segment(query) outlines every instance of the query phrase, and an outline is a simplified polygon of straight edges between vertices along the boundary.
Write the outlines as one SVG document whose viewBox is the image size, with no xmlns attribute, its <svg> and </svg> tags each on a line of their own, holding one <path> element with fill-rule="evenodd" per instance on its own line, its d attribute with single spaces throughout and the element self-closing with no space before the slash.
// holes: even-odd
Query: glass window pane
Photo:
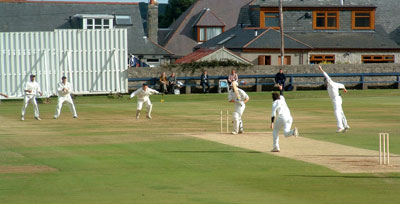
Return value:
<svg viewBox="0 0 400 204">
<path fill-rule="evenodd" d="M 279 18 L 278 17 L 272 18 L 268 17 L 266 18 L 265 19 L 265 26 L 268 27 L 280 27 L 279 20 Z"/>
<path fill-rule="evenodd" d="M 328 16 L 335 16 L 336 18 L 336 13 L 328 13 Z"/>
<path fill-rule="evenodd" d="M 356 13 L 355 16 L 358 17 L 370 17 L 370 13 Z"/>
<path fill-rule="evenodd" d="M 370 27 L 370 18 L 355 18 L 355 27 Z"/>
<path fill-rule="evenodd" d="M 222 33 L 222 28 L 218 27 L 208 27 L 206 31 L 207 31 L 207 40 L 208 40 Z"/>
<path fill-rule="evenodd" d="M 265 15 L 266 16 L 272 16 L 279 17 L 279 13 L 275 12 L 271 13 L 270 12 L 266 12 Z"/>
<path fill-rule="evenodd" d="M 95 24 L 97 25 L 101 25 L 102 23 L 101 24 L 102 19 L 95 19 Z"/>
<path fill-rule="evenodd" d="M 199 34 L 199 41 L 205 41 L 205 37 L 204 33 L 205 29 L 203 28 L 198 28 L 200 29 Z"/>
<path fill-rule="evenodd" d="M 322 17 L 326 16 L 325 15 L 325 13 L 317 13 L 317 16 Z"/>
<path fill-rule="evenodd" d="M 87 19 L 87 23 L 88 25 L 91 24 L 89 25 L 93 24 L 93 19 Z"/>
<path fill-rule="evenodd" d="M 87 28 L 88 29 L 93 29 L 93 26 L 92 25 L 88 25 Z"/>
<path fill-rule="evenodd" d="M 109 20 L 108 19 L 104 19 L 103 21 L 103 25 L 109 25 Z"/>
<path fill-rule="evenodd" d="M 326 26 L 331 27 L 336 27 L 336 18 L 329 17 L 328 20 L 327 24 L 329 24 Z"/>
<path fill-rule="evenodd" d="M 325 18 L 323 18 L 317 17 L 316 20 L 316 26 L 319 27 L 325 27 Z"/>
<path fill-rule="evenodd" d="M 102 29 L 102 26 L 95 26 L 95 29 Z"/>
</svg>

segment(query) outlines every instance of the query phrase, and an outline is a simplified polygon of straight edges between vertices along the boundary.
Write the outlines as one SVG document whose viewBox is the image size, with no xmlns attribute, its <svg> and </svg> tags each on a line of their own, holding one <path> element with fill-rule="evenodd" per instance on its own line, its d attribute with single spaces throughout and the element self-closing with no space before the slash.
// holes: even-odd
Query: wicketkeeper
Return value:
<svg viewBox="0 0 400 204">
<path fill-rule="evenodd" d="M 77 118 L 78 117 L 71 95 L 72 89 L 72 85 L 68 82 L 67 81 L 67 77 L 63 76 L 62 79 L 63 80 L 59 83 L 58 84 L 58 90 L 57 88 L 58 94 L 58 103 L 56 109 L 55 116 L 54 114 L 54 119 L 57 119 L 60 115 L 63 104 L 65 101 L 68 105 L 70 110 L 73 115 L 73 118 Z"/>
<path fill-rule="evenodd" d="M 146 117 L 149 119 L 152 119 L 151 114 L 152 108 L 152 104 L 150 100 L 149 96 L 153 94 L 159 94 L 159 92 L 153 89 L 149 88 L 147 84 L 145 83 L 144 83 L 141 88 L 140 88 L 134 92 L 130 95 L 130 99 L 134 97 L 135 96 L 137 96 L 137 106 L 136 119 L 139 119 L 141 108 L 142 110 L 143 103 L 147 104 L 146 105 L 147 111 Z"/>
<path fill-rule="evenodd" d="M 232 134 L 244 133 L 243 126 L 242 116 L 245 109 L 245 104 L 249 101 L 249 97 L 242 89 L 238 88 L 238 84 L 236 81 L 232 81 L 231 86 L 232 87 L 229 92 L 228 97 L 228 101 L 234 103 L 235 105 L 235 110 L 232 115 L 233 121 L 233 130 Z M 235 92 L 234 88 L 235 89 L 237 90 Z"/>
</svg>

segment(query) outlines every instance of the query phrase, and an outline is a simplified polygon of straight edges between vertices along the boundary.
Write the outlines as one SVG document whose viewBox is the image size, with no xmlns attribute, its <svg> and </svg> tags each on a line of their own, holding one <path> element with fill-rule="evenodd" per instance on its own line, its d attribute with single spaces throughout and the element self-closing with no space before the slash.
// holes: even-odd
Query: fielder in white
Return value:
<svg viewBox="0 0 400 204">
<path fill-rule="evenodd" d="M 342 100 L 341 96 L 339 92 L 339 89 L 343 89 L 344 93 L 347 93 L 347 90 L 343 84 L 335 82 L 330 78 L 326 72 L 325 73 L 320 65 L 319 69 L 323 74 L 326 80 L 328 93 L 332 101 L 334 109 L 334 113 L 337 121 L 337 133 L 344 132 L 348 129 L 350 128 L 348 124 L 342 108 Z"/>
<path fill-rule="evenodd" d="M 70 110 L 73 115 L 73 118 L 77 118 L 78 117 L 73 101 L 71 96 L 72 88 L 71 84 L 68 82 L 67 81 L 67 77 L 63 76 L 62 79 L 63 80 L 59 83 L 58 84 L 58 90 L 57 88 L 58 94 L 58 103 L 56 109 L 55 116 L 54 114 L 54 119 L 57 119 L 60 115 L 63 104 L 65 101 L 68 105 Z"/>
<path fill-rule="evenodd" d="M 42 92 L 41 92 L 39 84 L 35 81 L 36 76 L 34 75 L 30 75 L 30 81 L 27 82 L 24 89 L 25 94 L 23 107 L 22 108 L 22 112 L 21 119 L 22 121 L 26 120 L 24 118 L 27 106 L 28 106 L 29 102 L 31 102 L 34 108 L 34 115 L 35 119 L 40 121 L 39 112 L 38 106 L 36 100 L 36 95 L 39 94 L 42 96 Z"/>
<path fill-rule="evenodd" d="M 298 131 L 296 127 L 292 130 L 290 129 L 292 125 L 293 119 L 291 115 L 290 111 L 287 105 L 282 91 L 283 87 L 280 85 L 278 85 L 280 90 L 280 94 L 276 93 L 272 93 L 273 103 L 272 105 L 271 122 L 270 128 L 273 129 L 273 147 L 272 152 L 280 152 L 279 142 L 279 138 L 278 134 L 280 130 L 283 127 L 285 137 L 295 136 L 296 138 L 298 135 Z"/>
<path fill-rule="evenodd" d="M 150 100 L 149 96 L 153 94 L 159 94 L 159 92 L 153 89 L 149 88 L 147 84 L 145 82 L 142 86 L 142 88 L 140 88 L 134 92 L 130 95 L 130 99 L 134 97 L 135 96 L 137 96 L 137 106 L 136 119 L 139 119 L 141 108 L 142 110 L 143 103 L 147 104 L 146 105 L 147 111 L 146 117 L 149 119 L 152 119 L 151 114 L 152 108 L 152 104 Z"/>
<path fill-rule="evenodd" d="M 232 87 L 229 91 L 228 97 L 228 101 L 234 103 L 235 105 L 235 110 L 232 115 L 233 121 L 233 130 L 232 134 L 244 133 L 243 126 L 242 116 L 245 109 L 245 104 L 249 101 L 249 97 L 243 90 L 238 88 L 238 93 L 240 97 L 240 99 L 237 97 Z M 234 80 L 231 84 L 231 87 L 233 83 L 238 83 Z"/>
</svg>

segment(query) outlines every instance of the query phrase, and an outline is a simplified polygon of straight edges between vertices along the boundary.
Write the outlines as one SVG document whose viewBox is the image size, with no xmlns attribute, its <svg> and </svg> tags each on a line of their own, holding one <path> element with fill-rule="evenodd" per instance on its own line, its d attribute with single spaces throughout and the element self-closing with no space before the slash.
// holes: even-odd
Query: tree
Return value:
<svg viewBox="0 0 400 204">
<path fill-rule="evenodd" d="M 192 5 L 195 1 L 196 0 L 169 0 L 168 5 L 167 4 L 165 15 L 161 15 L 159 18 L 159 26 L 162 28 L 166 28 L 170 26 L 174 21 Z"/>
</svg>

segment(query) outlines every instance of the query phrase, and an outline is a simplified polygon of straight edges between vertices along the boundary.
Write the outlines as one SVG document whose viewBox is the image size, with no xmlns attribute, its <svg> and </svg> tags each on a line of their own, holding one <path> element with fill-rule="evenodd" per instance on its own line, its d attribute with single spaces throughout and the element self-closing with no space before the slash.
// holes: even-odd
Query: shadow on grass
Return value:
<svg viewBox="0 0 400 204">
<path fill-rule="evenodd" d="M 382 175 L 374 176 L 366 176 L 368 175 L 363 176 L 359 175 L 361 176 L 349 175 L 350 176 L 342 175 L 286 175 L 284 176 L 295 177 L 312 178 L 338 178 L 355 179 L 389 179 L 387 178 L 394 179 L 400 179 L 400 176 L 386 176 Z"/>
<path fill-rule="evenodd" d="M 215 150 L 206 151 L 208 150 L 201 151 L 203 150 L 197 151 L 184 150 L 181 150 L 177 151 L 166 151 L 164 152 L 171 153 L 233 153 L 248 154 L 252 154 L 261 153 L 263 152 L 253 151 L 231 151 L 217 150 L 213 151 Z"/>
</svg>

